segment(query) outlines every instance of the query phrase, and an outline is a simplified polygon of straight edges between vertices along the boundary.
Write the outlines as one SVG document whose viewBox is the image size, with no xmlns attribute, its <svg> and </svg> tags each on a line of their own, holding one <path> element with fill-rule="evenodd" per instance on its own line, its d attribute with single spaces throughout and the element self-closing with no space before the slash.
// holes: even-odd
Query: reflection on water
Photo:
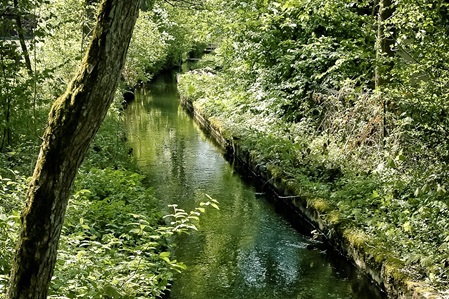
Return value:
<svg viewBox="0 0 449 299">
<path fill-rule="evenodd" d="M 191 210 L 207 199 L 204 194 L 208 194 L 220 202 L 220 211 L 210 209 L 202 216 L 199 231 L 192 234 L 178 237 L 174 254 L 177 259 L 186 263 L 189 269 L 176 276 L 171 291 L 170 299 L 225 299 L 328 298 L 384 298 L 382 294 L 363 277 L 339 257 L 313 247 L 311 240 L 300 234 L 282 217 L 276 212 L 271 200 L 266 195 L 256 192 L 255 187 L 242 178 L 222 157 L 221 152 L 203 134 L 179 105 L 175 84 L 172 76 L 161 76 L 147 89 L 137 94 L 136 100 L 126 111 L 128 137 L 140 167 L 147 175 L 163 205 L 177 203 L 182 209 Z"/>
</svg>

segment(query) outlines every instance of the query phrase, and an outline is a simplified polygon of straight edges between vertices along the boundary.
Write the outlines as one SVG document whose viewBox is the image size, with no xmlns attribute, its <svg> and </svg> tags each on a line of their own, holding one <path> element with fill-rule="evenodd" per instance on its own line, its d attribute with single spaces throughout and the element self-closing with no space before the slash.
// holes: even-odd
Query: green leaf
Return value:
<svg viewBox="0 0 449 299">
<path fill-rule="evenodd" d="M 171 263 L 170 259 L 167 257 L 162 257 L 163 260 L 168 263 Z"/>
<path fill-rule="evenodd" d="M 411 232 L 412 228 L 412 227 L 409 221 L 408 221 L 404 223 L 403 226 L 404 231 L 409 232 Z"/>
<path fill-rule="evenodd" d="M 417 188 L 416 189 L 414 193 L 414 196 L 417 197 L 419 196 L 420 192 L 420 188 L 419 187 Z"/>
<path fill-rule="evenodd" d="M 193 230 L 198 231 L 197 227 L 194 225 L 188 225 L 184 226 L 186 227 Z"/>
<path fill-rule="evenodd" d="M 122 298 L 122 296 L 115 287 L 111 285 L 108 285 L 104 287 L 104 293 L 108 296 L 112 298 Z"/>
<path fill-rule="evenodd" d="M 387 160 L 387 165 L 392 168 L 395 168 L 396 166 L 395 161 L 390 157 L 388 157 Z"/>
<path fill-rule="evenodd" d="M 183 263 L 179 262 L 181 263 L 177 263 L 174 265 L 177 269 L 178 268 L 182 270 L 186 270 L 187 268 L 187 266 Z"/>
<path fill-rule="evenodd" d="M 446 192 L 445 188 L 439 184 L 437 184 L 437 194 L 440 195 L 444 195 Z"/>
</svg>

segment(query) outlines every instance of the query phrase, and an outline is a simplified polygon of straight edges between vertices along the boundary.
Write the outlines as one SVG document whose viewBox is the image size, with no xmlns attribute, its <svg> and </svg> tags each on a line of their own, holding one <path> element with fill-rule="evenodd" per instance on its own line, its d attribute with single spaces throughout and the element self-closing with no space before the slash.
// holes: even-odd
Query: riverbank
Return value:
<svg viewBox="0 0 449 299">
<path fill-rule="evenodd" d="M 373 223 L 373 218 L 363 217 L 362 213 L 369 213 L 369 208 L 380 214 L 378 203 L 381 199 L 369 176 L 349 179 L 349 174 L 341 173 L 337 170 L 327 169 L 327 180 L 313 182 L 313 178 L 307 180 L 302 177 L 292 175 L 299 166 L 291 162 L 291 146 L 294 142 L 282 138 L 287 128 L 268 123 L 261 129 L 255 129 L 254 122 L 258 122 L 259 128 L 264 119 L 257 117 L 257 111 L 248 112 L 241 104 L 241 111 L 232 111 L 243 119 L 247 118 L 247 122 L 237 122 L 228 115 L 235 106 L 223 107 L 223 103 L 216 102 L 208 96 L 207 91 L 201 90 L 201 82 L 209 80 L 219 81 L 218 76 L 212 79 L 216 75 L 209 73 L 196 73 L 200 77 L 194 86 L 191 81 L 182 83 L 180 89 L 182 105 L 190 112 L 203 129 L 210 133 L 228 154 L 236 156 L 240 160 L 252 171 L 273 187 L 280 196 L 309 219 L 333 247 L 351 260 L 392 298 L 447 298 L 448 294 L 444 290 L 444 285 L 437 288 L 429 282 L 429 278 L 424 277 L 416 272 L 414 268 L 406 264 L 402 256 L 380 237 L 376 236 L 376 230 L 369 227 L 378 227 L 378 223 Z M 367 196 L 370 202 L 366 209 L 362 209 L 363 201 L 359 206 L 351 200 L 345 202 L 340 191 L 348 190 L 350 183 L 357 187 L 368 185 L 361 196 Z M 357 211 L 356 215 L 347 216 L 347 209 Z M 357 189 L 351 189 L 352 193 L 358 193 Z M 213 107 L 222 104 L 219 108 Z M 245 123 L 245 128 L 241 128 Z"/>
<path fill-rule="evenodd" d="M 111 109 L 91 146 L 87 156 L 77 176 L 67 210 L 60 240 L 57 261 L 48 298 L 66 298 L 85 297 L 92 298 L 104 296 L 112 298 L 158 298 L 167 293 L 174 274 L 184 269 L 185 265 L 171 258 L 169 250 L 172 243 L 168 240 L 177 231 L 170 225 L 165 224 L 159 201 L 146 181 L 146 177 L 140 173 L 126 140 L 123 116 L 117 109 Z M 13 255 L 20 226 L 20 212 L 23 208 L 28 176 L 31 170 L 31 162 L 18 164 L 17 161 L 28 161 L 37 155 L 38 146 L 34 146 L 27 157 L 23 152 L 0 154 L 0 173 L 0 298 L 4 298 L 8 284 L 11 259 Z"/>
<path fill-rule="evenodd" d="M 211 142 L 179 105 L 176 83 L 173 77 L 168 75 L 156 79 L 145 92 L 136 92 L 136 102 L 126 110 L 128 144 L 133 147 L 139 167 L 151 183 L 155 195 L 161 205 L 177 205 L 177 209 L 193 210 L 197 207 L 207 209 L 206 205 L 200 204 L 209 196 L 219 201 L 219 211 L 210 210 L 201 215 L 200 225 L 195 233 L 174 238 L 175 246 L 171 255 L 186 263 L 187 269 L 180 274 L 175 274 L 169 298 L 194 299 L 225 298 L 251 298 L 266 299 L 305 298 L 386 299 L 375 287 L 346 261 L 332 258 L 334 252 L 311 238 L 295 231 L 294 226 L 275 211 L 286 209 L 281 203 L 271 204 L 279 201 L 257 186 L 249 173 L 240 173 L 236 162 L 230 165 L 223 157 L 221 149 Z"/>
</svg>

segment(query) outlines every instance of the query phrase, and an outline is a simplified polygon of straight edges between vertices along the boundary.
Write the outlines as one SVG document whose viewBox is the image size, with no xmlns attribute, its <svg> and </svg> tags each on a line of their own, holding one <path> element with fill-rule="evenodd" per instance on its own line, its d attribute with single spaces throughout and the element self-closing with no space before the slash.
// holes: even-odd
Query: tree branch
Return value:
<svg viewBox="0 0 449 299">
<path fill-rule="evenodd" d="M 201 10 L 205 10 L 205 6 L 204 2 L 200 1 L 190 0 L 162 0 L 166 3 L 174 7 L 176 6 L 178 7 L 192 9 Z"/>
</svg>

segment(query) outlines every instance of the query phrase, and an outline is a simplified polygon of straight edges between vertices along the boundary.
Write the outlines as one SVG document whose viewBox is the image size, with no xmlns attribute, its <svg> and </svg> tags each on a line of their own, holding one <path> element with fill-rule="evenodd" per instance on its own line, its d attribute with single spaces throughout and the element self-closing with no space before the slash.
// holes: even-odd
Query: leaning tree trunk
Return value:
<svg viewBox="0 0 449 299">
<path fill-rule="evenodd" d="M 59 239 L 71 187 L 79 167 L 93 138 L 102 122 L 113 99 L 124 62 L 135 22 L 137 18 L 140 0 L 104 0 L 100 6 L 97 23 L 90 46 L 79 70 L 63 95 L 55 101 L 51 110 L 34 173 L 27 192 L 27 203 L 22 215 L 22 226 L 17 249 L 13 263 L 8 294 L 9 299 L 28 298 L 46 298 L 56 259 Z"/>
</svg>

